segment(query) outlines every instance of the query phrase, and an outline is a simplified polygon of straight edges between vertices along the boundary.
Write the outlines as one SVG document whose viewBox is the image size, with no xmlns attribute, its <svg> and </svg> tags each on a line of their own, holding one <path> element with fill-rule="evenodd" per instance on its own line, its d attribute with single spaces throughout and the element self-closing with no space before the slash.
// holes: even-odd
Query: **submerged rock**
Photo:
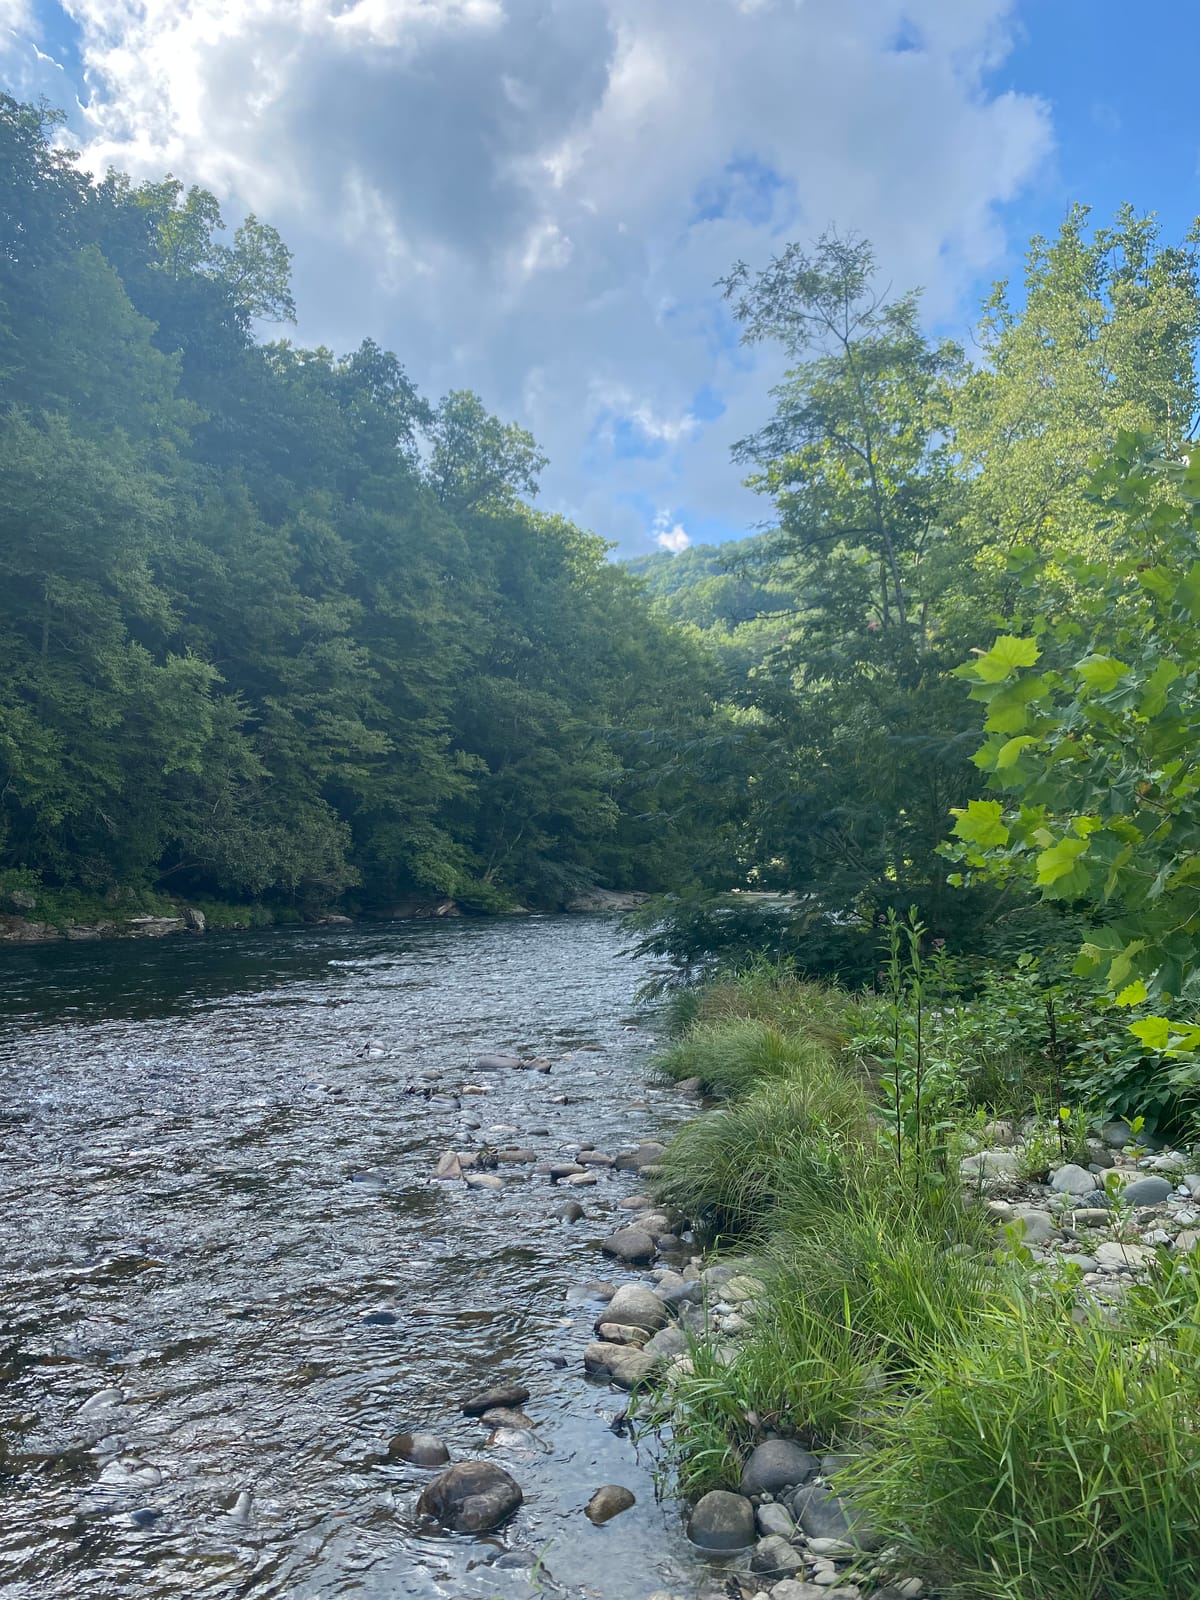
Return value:
<svg viewBox="0 0 1200 1600">
<path fill-rule="evenodd" d="M 460 1402 L 460 1409 L 466 1416 L 482 1416 L 485 1412 L 500 1407 L 507 1408 L 518 1407 L 530 1399 L 530 1390 L 524 1384 L 514 1383 L 497 1386 L 468 1397 Z"/>
<path fill-rule="evenodd" d="M 395 1435 L 388 1445 L 388 1459 L 402 1461 L 421 1467 L 443 1466 L 450 1461 L 450 1452 L 443 1441 L 432 1433 L 406 1431 Z"/>
<path fill-rule="evenodd" d="M 631 1390 L 647 1380 L 658 1370 L 659 1362 L 658 1358 L 634 1347 L 599 1341 L 588 1345 L 584 1352 L 584 1369 L 595 1376 L 608 1376 L 620 1389 Z"/>
<path fill-rule="evenodd" d="M 754 1507 L 746 1497 L 728 1491 L 714 1490 L 704 1495 L 697 1503 L 692 1514 L 689 1531 L 692 1541 L 702 1548 L 717 1551 L 744 1549 L 755 1542 L 755 1522 Z"/>
<path fill-rule="evenodd" d="M 493 1071 L 517 1069 L 523 1064 L 518 1056 L 496 1054 L 480 1056 L 474 1063 L 474 1071 Z"/>
<path fill-rule="evenodd" d="M 636 1504 L 636 1497 L 629 1489 L 615 1485 L 605 1485 L 594 1493 L 585 1508 L 585 1514 L 593 1524 L 602 1525 Z"/>
<path fill-rule="evenodd" d="M 489 1532 L 498 1528 L 522 1505 L 523 1495 L 520 1487 L 510 1475 L 495 1464 L 481 1461 L 468 1461 L 452 1466 L 429 1484 L 419 1499 L 417 1509 L 420 1514 L 433 1517 L 440 1525 L 456 1532 L 471 1533 Z"/>
</svg>

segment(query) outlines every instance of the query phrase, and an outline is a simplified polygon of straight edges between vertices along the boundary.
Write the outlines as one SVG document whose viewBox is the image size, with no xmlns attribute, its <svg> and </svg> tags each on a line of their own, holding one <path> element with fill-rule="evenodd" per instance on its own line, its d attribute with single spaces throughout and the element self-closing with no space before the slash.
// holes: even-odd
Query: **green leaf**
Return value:
<svg viewBox="0 0 1200 1600">
<path fill-rule="evenodd" d="M 1038 854 L 1036 864 L 1036 881 L 1039 886 L 1046 887 L 1053 885 L 1074 872 L 1077 860 L 1088 848 L 1086 839 L 1065 837 Z"/>
<path fill-rule="evenodd" d="M 1002 820 L 1003 808 L 999 801 L 972 800 L 965 809 L 955 808 L 952 813 L 956 818 L 952 832 L 966 843 L 974 843 L 985 849 L 1000 847 L 1008 843 L 1010 836 L 1009 830 Z"/>
<path fill-rule="evenodd" d="M 1096 693 L 1106 693 L 1115 688 L 1130 670 L 1128 665 L 1114 658 L 1102 655 L 1090 655 L 1077 664 L 1076 670 L 1086 685 Z"/>
<path fill-rule="evenodd" d="M 985 682 L 1002 682 L 1019 669 L 1034 666 L 1041 656 L 1036 641 L 1012 636 L 999 636 L 990 651 L 980 654 L 973 663 L 976 675 Z"/>
<path fill-rule="evenodd" d="M 978 687 L 973 698 L 986 698 L 988 709 L 984 728 L 988 731 L 1015 734 L 1029 726 L 1030 716 L 1029 706 L 1034 702 L 1045 697 L 1048 690 L 1046 679 L 1042 677 L 1025 677 L 991 688 Z"/>
<path fill-rule="evenodd" d="M 1022 735 L 1009 739 L 997 752 L 995 760 L 995 770 L 1005 770 L 1015 765 L 1024 749 L 1038 742 L 1032 735 Z"/>
<path fill-rule="evenodd" d="M 1148 998 L 1148 993 L 1145 983 L 1139 978 L 1121 990 L 1115 997 L 1115 1004 L 1122 1007 L 1131 1007 L 1144 1001 Z"/>
<path fill-rule="evenodd" d="M 1165 1051 L 1170 1043 L 1171 1025 L 1168 1019 L 1161 1017 L 1148 1017 L 1129 1025 L 1129 1030 L 1148 1050 Z"/>
</svg>

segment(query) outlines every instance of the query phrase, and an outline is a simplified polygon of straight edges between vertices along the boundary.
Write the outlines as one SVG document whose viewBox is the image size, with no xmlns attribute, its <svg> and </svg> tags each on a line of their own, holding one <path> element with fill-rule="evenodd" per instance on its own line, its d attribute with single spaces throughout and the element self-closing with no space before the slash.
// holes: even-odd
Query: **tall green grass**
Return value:
<svg viewBox="0 0 1200 1600">
<path fill-rule="evenodd" d="M 921 1348 L 910 1396 L 871 1428 L 871 1452 L 850 1475 L 853 1492 L 886 1537 L 910 1552 L 947 1594 L 1029 1600 L 1193 1600 L 1200 1587 L 1200 1376 L 1194 1319 L 1183 1343 L 1164 1330 L 1149 1340 L 1120 1312 L 1111 1321 L 1096 1311 L 1077 1320 L 1064 1296 L 1040 1295 L 1025 1286 L 991 1298 L 970 1329 Z"/>
<path fill-rule="evenodd" d="M 844 1162 L 860 1137 L 869 1136 L 869 1118 L 864 1094 L 853 1073 L 836 1060 L 825 1060 L 824 1070 L 795 1079 L 779 1078 L 763 1082 L 744 1099 L 691 1122 L 678 1132 L 662 1158 L 662 1173 L 654 1185 L 658 1200 L 692 1219 L 710 1235 L 760 1236 L 770 1228 L 777 1208 L 797 1204 L 803 1195 L 821 1193 L 825 1204 L 838 1205 L 845 1191 Z"/>
<path fill-rule="evenodd" d="M 1187 1266 L 1164 1266 L 1116 1307 L 1088 1308 L 1069 1274 L 1036 1273 L 1004 1249 L 988 1218 L 930 1158 L 906 1164 L 903 1177 L 869 1097 L 869 1084 L 837 1040 L 770 1005 L 800 987 L 760 976 L 747 984 L 708 985 L 688 1028 L 662 1063 L 672 1077 L 696 1076 L 731 1103 L 681 1129 L 664 1157 L 658 1196 L 721 1236 L 750 1241 L 765 1288 L 751 1330 L 732 1356 L 699 1342 L 691 1368 L 661 1400 L 680 1488 L 686 1495 L 737 1484 L 745 1455 L 764 1434 L 792 1435 L 817 1448 L 847 1448 L 855 1461 L 838 1479 L 880 1532 L 944 1596 L 967 1600 L 1194 1600 L 1200 1587 L 1200 1283 Z M 844 999 L 803 1001 L 815 1018 L 847 1015 Z"/>
<path fill-rule="evenodd" d="M 743 1097 L 759 1083 L 771 1080 L 813 1078 L 824 1082 L 830 1071 L 830 1052 L 826 1044 L 795 1035 L 772 1023 L 754 1019 L 733 1018 L 721 1023 L 698 1023 L 656 1059 L 656 1070 L 674 1081 L 697 1078 L 704 1092 L 730 1101 Z"/>
</svg>

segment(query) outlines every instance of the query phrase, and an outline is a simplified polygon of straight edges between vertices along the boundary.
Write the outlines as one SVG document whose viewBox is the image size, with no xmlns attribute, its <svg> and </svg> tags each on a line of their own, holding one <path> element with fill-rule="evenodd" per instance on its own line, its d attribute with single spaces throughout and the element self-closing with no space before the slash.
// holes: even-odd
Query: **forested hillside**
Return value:
<svg viewBox="0 0 1200 1600">
<path fill-rule="evenodd" d="M 22 899 L 37 885 L 117 899 L 145 889 L 314 909 L 336 901 L 379 910 L 412 895 L 452 896 L 469 906 L 558 905 L 582 884 L 676 888 L 711 870 L 723 847 L 703 818 L 724 809 L 705 790 L 703 759 L 681 766 L 679 750 L 705 748 L 717 719 L 708 654 L 652 611 L 597 537 L 531 507 L 543 458 L 529 435 L 490 416 L 472 393 L 452 393 L 435 404 L 418 394 L 397 358 L 368 340 L 347 356 L 261 336 L 292 319 L 288 251 L 274 230 L 252 216 L 227 236 L 213 196 L 172 179 L 136 185 L 117 173 L 95 184 L 77 170 L 44 112 L 1 99 L 0 111 L 0 882 Z"/>
</svg>

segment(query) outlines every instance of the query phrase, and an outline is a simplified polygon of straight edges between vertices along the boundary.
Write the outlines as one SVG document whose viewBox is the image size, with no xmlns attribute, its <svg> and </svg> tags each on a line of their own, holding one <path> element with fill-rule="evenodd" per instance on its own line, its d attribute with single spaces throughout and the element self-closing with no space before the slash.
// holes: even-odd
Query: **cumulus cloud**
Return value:
<svg viewBox="0 0 1200 1600">
<path fill-rule="evenodd" d="M 681 523 L 677 521 L 672 525 L 672 515 L 670 511 L 660 510 L 655 517 L 653 526 L 655 544 L 661 549 L 677 555 L 691 546 L 692 540 Z"/>
<path fill-rule="evenodd" d="M 473 386 L 490 407 L 529 426 L 552 457 L 543 499 L 634 551 L 657 543 L 656 507 L 673 505 L 690 526 L 741 531 L 762 513 L 729 462 L 729 445 L 762 422 L 775 369 L 771 353 L 740 350 L 714 282 L 738 258 L 761 264 L 790 237 L 810 237 L 832 222 L 868 234 L 896 287 L 925 283 L 932 317 L 961 316 L 963 292 L 1005 249 L 1000 207 L 1030 180 L 1051 147 L 1048 109 L 1031 97 L 993 91 L 990 76 L 1007 52 L 1015 0 L 148 0 L 67 0 L 83 70 L 75 132 L 91 167 L 175 173 L 215 189 L 232 213 L 252 208 L 278 225 L 295 252 L 301 337 L 347 347 L 369 333 L 394 348 L 427 392 Z"/>
</svg>

